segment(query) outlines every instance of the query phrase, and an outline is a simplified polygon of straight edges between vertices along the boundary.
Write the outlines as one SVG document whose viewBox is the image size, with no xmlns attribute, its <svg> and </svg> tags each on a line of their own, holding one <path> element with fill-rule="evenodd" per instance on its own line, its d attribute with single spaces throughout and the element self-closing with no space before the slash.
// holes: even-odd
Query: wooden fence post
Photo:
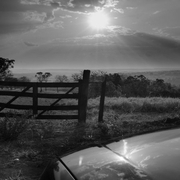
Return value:
<svg viewBox="0 0 180 180">
<path fill-rule="evenodd" d="M 79 96 L 79 123 L 85 123 L 86 121 L 86 113 L 87 109 L 88 97 L 88 90 L 89 82 L 90 74 L 90 70 L 84 70 L 83 76 L 83 80 L 81 80 L 79 81 L 80 85 L 79 92 L 80 93 Z"/>
<path fill-rule="evenodd" d="M 106 87 L 106 78 L 107 80 L 106 76 L 105 79 L 103 83 L 102 82 L 101 91 L 101 95 L 100 99 L 99 112 L 98 122 L 103 122 L 103 118 L 104 106 L 105 97 Z"/>
<path fill-rule="evenodd" d="M 33 86 L 33 115 L 36 115 L 38 112 L 38 90 L 37 83 L 34 83 Z"/>
</svg>

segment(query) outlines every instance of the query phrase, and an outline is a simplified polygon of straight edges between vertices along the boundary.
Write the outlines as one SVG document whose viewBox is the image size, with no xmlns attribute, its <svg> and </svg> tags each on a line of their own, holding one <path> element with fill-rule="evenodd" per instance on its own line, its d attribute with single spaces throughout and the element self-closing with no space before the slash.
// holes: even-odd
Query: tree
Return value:
<svg viewBox="0 0 180 180">
<path fill-rule="evenodd" d="M 36 77 L 38 82 L 42 83 L 43 81 L 43 72 L 37 72 L 35 76 Z M 40 92 L 42 92 L 42 86 L 40 89 Z"/>
<path fill-rule="evenodd" d="M 49 72 L 44 72 L 46 73 L 41 72 L 37 72 L 35 76 L 40 83 L 44 82 L 42 81 L 47 82 L 49 77 L 53 75 Z M 42 88 L 41 86 L 40 92 L 42 92 Z"/>
<path fill-rule="evenodd" d="M 99 70 L 97 71 L 91 71 L 90 77 L 90 81 L 93 82 L 103 82 L 107 74 L 106 72 Z"/>
<path fill-rule="evenodd" d="M 82 80 L 83 76 L 83 72 L 79 72 L 81 73 L 75 73 L 71 75 L 73 76 L 71 76 L 74 81 L 77 81 Z"/>
<path fill-rule="evenodd" d="M 112 81 L 116 87 L 116 89 L 119 89 L 120 85 L 121 87 L 123 83 L 122 75 L 118 74 L 119 73 L 115 73 L 113 74 L 109 74 L 107 75 L 107 79 L 108 81 Z"/>
<path fill-rule="evenodd" d="M 68 77 L 65 75 L 57 75 L 55 78 L 56 82 L 67 82 L 68 81 Z"/>
<path fill-rule="evenodd" d="M 25 76 L 23 76 L 19 78 L 18 81 L 21 82 L 30 82 L 30 79 Z"/>
<path fill-rule="evenodd" d="M 48 81 L 49 77 L 51 77 L 53 75 L 49 72 L 45 72 L 43 75 L 43 79 L 46 83 Z M 46 87 L 45 90 L 47 90 Z"/>
<path fill-rule="evenodd" d="M 155 96 L 170 97 L 175 97 L 179 96 L 178 93 L 178 92 L 175 87 L 174 87 L 169 83 L 165 83 L 163 79 L 157 79 L 154 81 L 152 81 L 150 89 L 150 96 Z"/>
<path fill-rule="evenodd" d="M 43 80 L 43 72 L 37 72 L 35 76 L 37 78 L 38 82 L 41 82 L 42 84 Z"/>
<path fill-rule="evenodd" d="M 9 82 L 7 81 L 12 82 L 18 82 L 18 79 L 14 77 L 12 76 L 14 75 L 8 75 L 4 77 L 4 81 L 6 81 Z M 10 86 L 9 87 L 12 91 L 12 89 L 17 87 L 13 86 L 15 87 L 11 86 Z"/>
<path fill-rule="evenodd" d="M 7 58 L 4 58 L 0 57 L 0 80 L 4 80 L 4 79 L 7 75 L 11 74 L 10 68 L 13 68 L 14 66 L 13 67 L 15 60 L 11 60 Z"/>
<path fill-rule="evenodd" d="M 68 81 L 68 77 L 65 75 L 56 75 L 55 80 L 57 82 L 61 82 L 62 83 L 63 82 L 67 82 Z M 57 88 L 57 93 L 59 90 L 57 86 Z"/>
<path fill-rule="evenodd" d="M 122 86 L 122 91 L 125 96 L 126 94 L 126 97 L 145 97 L 149 95 L 149 92 L 150 82 L 145 76 L 141 75 L 137 76 L 130 76 L 125 79 Z"/>
<path fill-rule="evenodd" d="M 110 81 L 107 81 L 106 86 L 106 96 L 109 97 L 117 97 L 122 96 L 121 92 L 121 88 L 120 85 L 118 86 L 115 85 L 114 82 Z"/>
<path fill-rule="evenodd" d="M 24 76 L 21 77 L 17 79 L 19 80 L 17 81 L 22 82 L 30 82 L 30 79 L 28 77 Z M 23 89 L 25 87 L 20 87 Z"/>
<path fill-rule="evenodd" d="M 144 75 L 139 75 L 134 77 L 136 78 L 138 83 L 137 84 L 138 96 L 140 97 L 144 97 L 149 96 L 150 81 L 151 80 L 147 79 Z"/>
<path fill-rule="evenodd" d="M 52 74 L 49 72 L 45 72 L 43 75 L 43 81 L 47 82 L 50 76 L 51 78 Z"/>
</svg>

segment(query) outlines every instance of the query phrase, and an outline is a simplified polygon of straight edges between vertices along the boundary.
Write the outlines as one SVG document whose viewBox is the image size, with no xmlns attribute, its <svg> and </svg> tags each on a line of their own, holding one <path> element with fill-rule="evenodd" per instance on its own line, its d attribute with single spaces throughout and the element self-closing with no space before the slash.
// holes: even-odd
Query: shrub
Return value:
<svg viewBox="0 0 180 180">
<path fill-rule="evenodd" d="M 120 104 L 116 104 L 112 105 L 112 109 L 121 111 L 123 113 L 129 113 L 133 112 L 134 108 L 133 110 L 133 104 L 130 102 L 126 102 L 124 101 Z"/>
<path fill-rule="evenodd" d="M 28 130 L 31 133 L 31 137 L 34 138 L 44 139 L 52 137 L 54 137 L 55 133 L 55 127 L 53 123 L 54 122 L 43 120 L 38 121 L 32 120 L 29 125 Z"/>
<path fill-rule="evenodd" d="M 74 130 L 70 136 L 68 145 L 73 144 L 84 144 L 92 142 L 99 142 L 104 141 L 110 139 L 114 137 L 121 136 L 122 134 L 121 123 L 120 123 L 115 120 L 111 120 L 113 121 L 105 121 L 101 123 L 89 123 L 76 126 Z"/>
<path fill-rule="evenodd" d="M 28 126 L 29 123 L 28 118 L 29 113 L 25 113 L 25 114 L 21 116 L 20 117 L 16 111 L 8 111 L 6 116 L 2 118 L 0 118 L 0 139 L 4 140 L 5 141 L 9 141 L 18 139 L 19 135 L 25 131 Z"/>
</svg>

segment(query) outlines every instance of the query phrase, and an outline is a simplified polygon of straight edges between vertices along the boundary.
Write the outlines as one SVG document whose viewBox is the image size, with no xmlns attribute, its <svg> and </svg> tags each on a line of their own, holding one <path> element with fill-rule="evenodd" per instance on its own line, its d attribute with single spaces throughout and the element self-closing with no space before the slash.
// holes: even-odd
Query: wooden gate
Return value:
<svg viewBox="0 0 180 180">
<path fill-rule="evenodd" d="M 37 119 L 77 119 L 81 122 L 86 122 L 87 97 L 88 99 L 88 90 L 90 71 L 86 69 L 83 74 L 83 79 L 78 82 L 66 83 L 47 83 L 25 82 L 8 82 L 0 81 L 1 90 L 0 91 L 0 96 L 5 98 L 8 97 L 8 102 L 0 102 L 0 117 L 4 117 L 7 113 L 6 109 L 27 110 L 31 110 L 33 116 Z M 60 93 L 53 93 L 43 92 L 39 93 L 38 88 L 69 88 L 64 94 Z M 22 104 L 13 104 L 14 101 L 23 97 L 28 98 L 32 98 L 32 105 Z M 63 99 L 73 99 L 77 101 L 77 105 L 59 105 L 58 102 Z M 38 103 L 38 98 L 48 99 L 55 100 L 49 105 L 42 105 Z M 53 114 L 47 114 L 45 113 L 53 110 L 58 111 L 67 112 L 66 114 L 56 115 L 58 114 L 51 115 Z M 4 90 L 4 87 L 16 87 L 16 89 L 10 90 Z M 77 114 L 68 113 L 71 111 L 77 111 Z M 18 90 L 23 87 L 22 91 Z M 9 98 L 13 96 L 13 98 Z M 23 114 L 18 114 L 21 115 Z"/>
</svg>

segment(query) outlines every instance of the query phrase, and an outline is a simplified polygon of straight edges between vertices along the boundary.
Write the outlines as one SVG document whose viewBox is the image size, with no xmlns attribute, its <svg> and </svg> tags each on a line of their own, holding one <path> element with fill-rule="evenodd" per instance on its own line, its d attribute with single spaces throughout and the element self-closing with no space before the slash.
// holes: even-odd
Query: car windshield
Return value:
<svg viewBox="0 0 180 180">
<path fill-rule="evenodd" d="M 54 154 L 60 156 L 75 150 L 93 146 L 99 146 L 128 137 L 155 131 L 179 127 L 180 89 L 180 0 L 175 0 L 0 0 L 0 135 L 0 145 L 3 150 L 0 154 L 0 169 L 4 169 L 2 174 L 0 171 L 0 177 L 14 179 L 22 176 L 33 177 L 32 170 L 34 166 L 31 161 L 35 162 L 38 167 L 42 167 L 41 171 L 35 168 L 34 174 L 38 177 L 45 165 L 44 161 L 54 157 Z M 19 170 L 14 168 L 15 174 L 11 173 L 11 167 L 18 163 Z"/>
</svg>

